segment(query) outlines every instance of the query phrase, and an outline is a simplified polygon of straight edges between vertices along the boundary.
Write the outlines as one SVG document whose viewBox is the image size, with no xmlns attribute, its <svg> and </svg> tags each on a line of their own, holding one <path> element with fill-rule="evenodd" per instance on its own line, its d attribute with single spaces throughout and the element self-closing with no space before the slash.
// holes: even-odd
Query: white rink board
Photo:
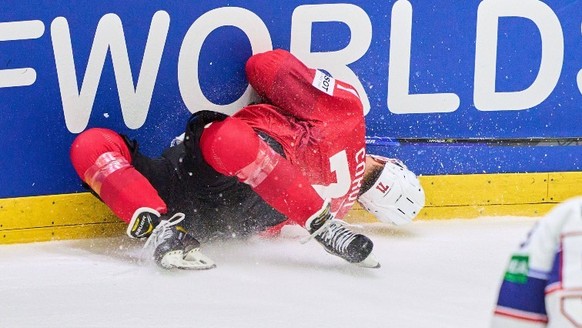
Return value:
<svg viewBox="0 0 582 328">
<path fill-rule="evenodd" d="M 536 220 L 531 218 L 504 217 L 466 220 L 420 221 L 406 227 L 396 228 L 375 224 L 363 226 L 375 242 L 375 252 L 383 266 L 380 270 L 372 270 L 355 267 L 325 253 L 315 241 L 301 245 L 298 238 L 304 233 L 294 228 L 285 231 L 285 238 L 274 240 L 252 239 L 246 242 L 236 241 L 204 245 L 204 251 L 218 263 L 217 269 L 201 272 L 167 272 L 141 260 L 140 244 L 125 237 L 0 246 L 0 327 L 276 327 L 280 328 L 313 327 L 353 327 L 444 328 L 487 327 L 497 294 L 497 290 L 510 253 L 518 244 Z"/>
</svg>

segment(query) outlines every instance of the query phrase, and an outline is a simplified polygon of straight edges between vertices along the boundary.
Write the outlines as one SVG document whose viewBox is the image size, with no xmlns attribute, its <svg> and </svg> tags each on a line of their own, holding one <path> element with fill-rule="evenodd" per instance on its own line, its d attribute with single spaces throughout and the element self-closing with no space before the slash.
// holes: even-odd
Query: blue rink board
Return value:
<svg viewBox="0 0 582 328">
<path fill-rule="evenodd" d="M 144 154 L 159 155 L 173 137 L 181 133 L 188 115 L 203 108 L 232 113 L 241 106 L 233 104 L 244 97 L 247 86 L 243 66 L 250 54 L 276 48 L 290 49 L 303 60 L 355 85 L 365 102 L 368 137 L 384 139 L 509 140 L 549 139 L 556 140 L 582 138 L 582 0 L 444 0 L 268 1 L 216 0 L 210 1 L 114 0 L 92 1 L 4 0 L 0 17 L 0 198 L 67 193 L 83 190 L 68 159 L 69 146 L 78 133 L 90 127 L 109 127 L 139 140 Z M 423 143 L 371 144 L 368 151 L 402 159 L 418 174 L 455 174 L 512 172 L 578 171 L 582 155 L 580 146 L 491 146 L 477 143 L 443 144 Z M 118 73 L 134 90 L 139 81 L 152 82 L 152 92 L 142 92 L 134 101 L 147 104 L 140 113 L 128 113 L 131 105 L 122 106 Z M 141 75 L 142 67 L 158 64 L 157 70 Z M 193 96 L 197 82 L 204 99 Z M 436 96 L 419 102 L 416 95 Z M 539 88 L 531 94 L 521 93 L 533 86 Z M 88 92 L 91 81 L 96 83 L 95 93 Z M 151 47 L 155 40 L 162 40 L 161 48 Z M 146 49 L 161 56 L 144 56 Z M 452 100 L 451 104 L 439 109 L 440 103 Z M 127 54 L 127 68 L 123 63 L 123 51 Z M 93 75 L 86 76 L 91 62 Z M 97 53 L 101 41 L 102 59 Z M 408 83 L 408 90 L 397 88 Z M 82 89 L 86 97 L 78 96 Z M 145 113 L 143 120 L 135 118 Z"/>
<path fill-rule="evenodd" d="M 395 143 L 376 145 L 369 144 L 367 148 L 369 153 L 398 158 L 402 160 L 410 169 L 419 174 L 430 175 L 463 174 L 510 173 L 553 172 L 564 171 L 580 171 L 582 167 L 582 146 L 518 146 L 492 145 L 469 143 L 452 144 L 448 143 L 432 143 L 419 142 L 401 144 Z"/>
</svg>

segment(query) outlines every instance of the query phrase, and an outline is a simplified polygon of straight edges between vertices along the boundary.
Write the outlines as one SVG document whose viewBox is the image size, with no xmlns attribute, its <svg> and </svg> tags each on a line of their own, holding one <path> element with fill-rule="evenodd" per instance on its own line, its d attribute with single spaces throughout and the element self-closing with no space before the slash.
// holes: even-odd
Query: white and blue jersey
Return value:
<svg viewBox="0 0 582 328">
<path fill-rule="evenodd" d="M 582 197 L 577 197 L 558 205 L 537 223 L 529 233 L 526 239 L 512 255 L 501 286 L 491 328 L 559 328 L 582 327 Z"/>
</svg>

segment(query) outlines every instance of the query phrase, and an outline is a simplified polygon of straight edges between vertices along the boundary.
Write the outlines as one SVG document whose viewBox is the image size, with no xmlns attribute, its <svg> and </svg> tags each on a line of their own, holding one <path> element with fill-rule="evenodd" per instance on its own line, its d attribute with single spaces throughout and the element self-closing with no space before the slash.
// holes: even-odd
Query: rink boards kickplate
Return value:
<svg viewBox="0 0 582 328">
<path fill-rule="evenodd" d="M 421 220 L 436 219 L 471 218 L 486 216 L 528 216 L 537 217 L 544 214 L 557 203 L 573 196 L 582 194 L 582 173 L 576 172 L 556 173 L 500 174 L 429 176 L 421 176 L 420 179 L 426 193 L 427 204 L 417 218 Z M 69 194 L 0 199 L 0 244 L 20 243 L 55 240 L 104 237 L 124 234 L 125 224 L 116 218 L 110 210 L 90 193 Z M 359 206 L 355 206 L 348 215 L 347 221 L 357 223 L 368 223 L 377 222 L 375 218 Z"/>
</svg>

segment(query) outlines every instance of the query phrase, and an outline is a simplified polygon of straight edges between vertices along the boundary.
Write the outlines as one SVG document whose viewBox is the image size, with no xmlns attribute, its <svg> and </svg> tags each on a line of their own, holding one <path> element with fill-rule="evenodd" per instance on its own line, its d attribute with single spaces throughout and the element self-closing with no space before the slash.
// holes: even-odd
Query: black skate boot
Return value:
<svg viewBox="0 0 582 328">
<path fill-rule="evenodd" d="M 373 243 L 369 238 L 361 234 L 356 234 L 349 229 L 344 221 L 335 218 L 331 212 L 331 207 L 328 201 L 321 210 L 308 219 L 306 223 L 306 228 L 314 239 L 316 239 L 325 249 L 329 253 L 338 256 L 351 263 L 370 268 L 378 268 L 381 266 L 372 253 Z"/>
<path fill-rule="evenodd" d="M 145 207 L 142 207 L 135 211 L 135 212 L 129 223 L 127 230 L 127 235 L 132 238 L 139 239 L 146 238 L 150 236 L 153 231 L 160 221 L 160 213 L 153 209 Z"/>
<path fill-rule="evenodd" d="M 200 243 L 179 224 L 185 217 L 183 213 L 177 213 L 169 219 L 162 219 L 148 239 L 144 248 L 151 246 L 154 248 L 153 257 L 157 264 L 166 269 L 172 269 L 172 268 L 197 270 L 210 269 L 216 266 L 213 261 L 200 252 Z"/>
</svg>

